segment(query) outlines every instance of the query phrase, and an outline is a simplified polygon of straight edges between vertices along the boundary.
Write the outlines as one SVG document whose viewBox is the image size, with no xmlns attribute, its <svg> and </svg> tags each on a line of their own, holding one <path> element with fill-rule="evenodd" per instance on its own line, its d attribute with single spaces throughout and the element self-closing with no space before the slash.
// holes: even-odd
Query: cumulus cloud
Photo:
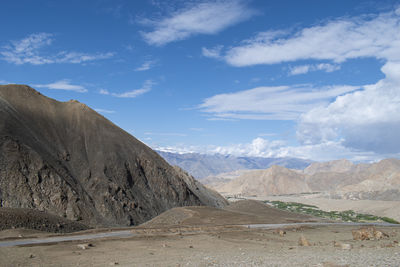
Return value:
<svg viewBox="0 0 400 267">
<path fill-rule="evenodd" d="M 238 0 L 229 1 L 223 0 L 214 0 L 216 1 L 201 2 L 176 11 L 168 17 L 159 20 L 153 21 L 146 20 L 145 24 L 149 24 L 154 28 L 153 31 L 147 32 L 143 32 L 142 35 L 146 42 L 151 45 L 161 46 L 166 44 L 172 42 L 189 38 L 191 36 L 199 34 L 215 34 L 232 25 L 250 18 L 255 12 L 246 6 L 244 1 Z"/>
<path fill-rule="evenodd" d="M 247 143 L 240 143 L 221 146 L 210 145 L 206 146 L 181 145 L 171 146 L 155 146 L 154 149 L 169 152 L 182 154 L 187 153 L 216 154 L 253 157 L 292 157 L 305 159 L 309 159 L 317 161 L 325 161 L 334 160 L 340 158 L 346 158 L 355 161 L 375 161 L 384 158 L 384 156 L 370 151 L 361 151 L 349 148 L 344 145 L 339 141 L 328 141 L 315 144 L 307 144 L 296 146 L 288 145 L 284 140 L 270 140 L 258 137 Z"/>
<path fill-rule="evenodd" d="M 134 98 L 138 96 L 146 93 L 150 91 L 151 91 L 152 87 L 155 83 L 154 82 L 150 80 L 146 80 L 141 88 L 126 92 L 122 93 L 110 93 L 109 91 L 105 89 L 102 89 L 98 92 L 101 94 L 106 95 L 110 95 L 115 97 L 124 98 Z"/>
<path fill-rule="evenodd" d="M 348 86 L 329 86 L 317 89 L 309 85 L 296 85 L 294 86 L 262 87 L 258 87 L 251 89 L 233 93 L 219 94 L 206 99 L 199 106 L 201 111 L 211 114 L 214 118 L 225 119 L 254 119 L 277 120 L 292 120 L 297 119 L 299 115 L 311 109 L 324 104 L 328 104 L 333 98 L 356 90 L 360 87 Z"/>
<path fill-rule="evenodd" d="M 350 93 L 337 97 L 335 101 L 326 106 L 317 107 L 303 114 L 299 121 L 299 128 L 297 134 L 300 141 L 305 144 L 314 144 L 334 140 L 343 139 L 343 142 L 346 146 L 365 151 L 373 151 L 381 153 L 395 153 L 400 151 L 400 140 L 398 137 L 400 130 L 400 109 L 400 61 L 395 62 L 387 62 L 382 68 L 382 72 L 387 76 L 375 84 L 364 86 L 362 90 Z"/>
<path fill-rule="evenodd" d="M 64 79 L 65 80 L 60 80 L 53 83 L 45 84 L 35 84 L 34 86 L 38 88 L 44 88 L 58 90 L 62 90 L 73 91 L 81 93 L 85 93 L 89 91 L 83 86 L 81 85 L 75 85 L 70 83 L 70 80 Z"/>
<path fill-rule="evenodd" d="M 319 64 L 315 64 L 301 65 L 293 67 L 290 67 L 289 71 L 289 75 L 294 75 L 305 74 L 312 71 L 319 71 L 332 72 L 340 69 L 340 65 L 325 63 L 321 63 Z"/>
<path fill-rule="evenodd" d="M 43 48 L 51 45 L 54 40 L 52 34 L 46 33 L 35 33 L 17 41 L 12 41 L 8 44 L 0 49 L 0 59 L 17 65 L 27 64 L 38 65 L 60 63 L 69 63 L 76 64 L 109 58 L 115 55 L 111 52 L 105 53 L 90 54 L 70 51 L 61 51 L 55 54 L 44 53 Z"/>
<path fill-rule="evenodd" d="M 386 77 L 374 84 L 366 85 L 317 88 L 312 85 L 296 86 L 260 87 L 235 93 L 217 95 L 204 100 L 200 107 L 204 111 L 210 113 L 215 117 L 247 119 L 285 119 L 298 121 L 297 137 L 301 145 L 297 147 L 286 147 L 274 151 L 279 151 L 278 155 L 287 155 L 314 158 L 332 154 L 341 157 L 362 159 L 396 156 L 400 155 L 400 140 L 398 136 L 400 129 L 400 52 L 400 8 L 393 11 L 375 15 L 336 19 L 321 25 L 305 28 L 293 34 L 283 31 L 262 33 L 225 52 L 222 57 L 233 66 L 247 66 L 259 64 L 272 64 L 302 60 L 324 60 L 319 64 L 300 65 L 290 69 L 289 74 L 296 75 L 318 70 L 330 72 L 340 68 L 340 63 L 350 59 L 369 57 L 379 59 L 385 62 L 381 70 Z M 324 97 L 324 92 L 331 92 Z"/>
<path fill-rule="evenodd" d="M 400 60 L 400 34 L 400 16 L 398 10 L 373 16 L 364 16 L 352 18 L 342 18 L 330 21 L 324 24 L 305 28 L 295 33 L 277 32 L 267 32 L 258 34 L 255 38 L 243 41 L 239 46 L 233 47 L 227 51 L 224 57 L 227 62 L 234 66 L 247 66 L 261 64 L 272 64 L 310 59 L 317 60 L 328 60 L 338 63 L 343 62 L 349 59 L 365 57 L 374 57 L 380 59 Z"/>
<path fill-rule="evenodd" d="M 279 148 L 285 145 L 285 142 L 281 141 L 270 141 L 259 137 L 254 139 L 251 143 L 245 144 L 236 144 L 228 146 L 218 146 L 213 149 L 212 152 L 222 154 L 226 154 L 238 156 L 242 156 L 265 157 L 275 157 L 277 153 L 276 152 Z"/>
</svg>

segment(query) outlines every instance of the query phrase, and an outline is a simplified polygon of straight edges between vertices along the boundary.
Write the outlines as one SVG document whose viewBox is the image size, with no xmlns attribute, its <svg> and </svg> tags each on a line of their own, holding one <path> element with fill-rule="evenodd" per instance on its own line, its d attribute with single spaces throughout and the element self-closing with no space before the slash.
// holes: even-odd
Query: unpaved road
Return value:
<svg viewBox="0 0 400 267">
<path fill-rule="evenodd" d="M 55 243 L 67 241 L 72 241 L 89 240 L 103 238 L 122 238 L 134 236 L 132 232 L 128 230 L 124 231 L 106 232 L 101 233 L 89 234 L 74 235 L 50 237 L 46 238 L 38 238 L 18 240 L 0 241 L 0 247 L 6 247 L 22 245 L 42 244 Z"/>
</svg>

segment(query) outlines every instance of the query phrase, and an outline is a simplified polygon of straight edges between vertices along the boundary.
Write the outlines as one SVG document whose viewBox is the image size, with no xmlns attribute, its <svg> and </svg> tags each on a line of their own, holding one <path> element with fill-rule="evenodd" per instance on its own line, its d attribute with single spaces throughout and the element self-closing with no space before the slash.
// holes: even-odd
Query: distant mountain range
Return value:
<svg viewBox="0 0 400 267">
<path fill-rule="evenodd" d="M 223 194 L 254 196 L 262 196 L 281 195 L 320 192 L 331 198 L 352 199 L 389 200 L 389 201 L 400 200 L 400 159 L 386 159 L 379 162 L 370 164 L 362 163 L 358 165 L 346 160 L 339 160 L 321 163 L 313 163 L 303 170 L 293 170 L 279 166 L 273 166 L 264 170 L 252 170 L 239 172 L 235 175 L 231 173 L 206 178 L 203 182 Z"/>
<path fill-rule="evenodd" d="M 214 154 L 209 154 L 189 153 L 181 154 L 161 151 L 157 151 L 169 164 L 178 166 L 186 171 L 198 179 L 202 179 L 209 176 L 214 176 L 223 173 L 231 172 L 239 170 L 258 169 L 265 169 L 273 165 L 277 165 L 292 169 L 297 169 L 301 170 L 310 165 L 313 161 L 294 158 L 273 158 L 251 157 L 238 157 L 230 155 Z"/>
</svg>

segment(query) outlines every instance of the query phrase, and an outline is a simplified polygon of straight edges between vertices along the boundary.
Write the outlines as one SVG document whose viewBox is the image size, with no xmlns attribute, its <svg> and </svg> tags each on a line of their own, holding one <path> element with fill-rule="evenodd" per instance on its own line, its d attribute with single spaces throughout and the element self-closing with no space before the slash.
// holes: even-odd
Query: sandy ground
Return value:
<svg viewBox="0 0 400 267">
<path fill-rule="evenodd" d="M 257 197 L 245 197 L 249 199 L 264 200 L 277 200 L 287 202 L 296 202 L 318 206 L 321 209 L 327 211 L 336 211 L 353 210 L 360 213 L 365 213 L 379 216 L 384 217 L 384 216 L 392 218 L 400 222 L 400 201 L 388 201 L 366 200 L 352 200 L 332 199 L 317 197 L 310 195 L 304 196 L 279 196 Z"/>
<path fill-rule="evenodd" d="M 323 226 L 325 227 L 285 229 L 286 234 L 282 237 L 273 230 L 207 227 L 193 231 L 165 230 L 153 230 L 146 234 L 141 234 L 135 237 L 120 239 L 109 239 L 90 241 L 93 246 L 83 250 L 77 247 L 83 242 L 66 242 L 55 244 L 0 248 L 0 266 L 110 266 L 114 265 L 123 266 L 347 266 L 400 266 L 400 228 L 378 228 L 389 234 L 389 238 L 377 241 L 356 241 L 352 240 L 351 230 L 359 227 L 341 226 Z M 308 247 L 299 246 L 298 240 L 302 234 L 311 242 L 312 246 Z M 333 245 L 334 241 L 352 245 L 353 249 L 345 250 Z"/>
</svg>

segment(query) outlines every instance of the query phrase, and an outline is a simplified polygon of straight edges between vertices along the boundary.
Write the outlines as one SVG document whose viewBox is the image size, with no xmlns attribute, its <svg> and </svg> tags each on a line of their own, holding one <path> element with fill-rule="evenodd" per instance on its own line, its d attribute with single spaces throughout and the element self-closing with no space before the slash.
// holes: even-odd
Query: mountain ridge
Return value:
<svg viewBox="0 0 400 267">
<path fill-rule="evenodd" d="M 190 153 L 185 153 L 181 154 L 156 150 L 164 159 L 172 165 L 177 165 L 198 179 L 203 179 L 207 177 L 229 172 L 240 170 L 259 169 L 264 169 L 274 165 L 284 166 L 293 169 L 303 169 L 313 162 L 312 161 L 295 158 L 273 158 L 251 157 L 237 157 L 232 155 L 212 154 Z"/>
<path fill-rule="evenodd" d="M 211 193 L 203 186 L 185 173 L 179 171 L 171 166 L 155 152 L 138 140 L 84 104 L 77 101 L 60 102 L 47 97 L 27 85 L 0 85 L 0 206 L 16 208 L 32 208 L 45 211 L 74 220 L 82 220 L 93 225 L 136 225 L 146 221 L 172 207 L 191 205 L 203 205 L 222 206 L 226 204 L 225 200 L 216 193 Z M 201 200 L 208 199 L 207 203 Z"/>
<path fill-rule="evenodd" d="M 309 193 L 324 193 L 327 197 L 352 199 L 400 200 L 400 159 L 385 159 L 378 162 L 370 164 L 363 163 L 355 164 L 345 160 L 341 160 L 319 163 L 313 163 L 308 167 L 302 171 L 292 170 L 279 166 L 273 166 L 264 170 L 250 170 L 245 172 L 233 179 L 224 179 L 223 175 L 219 176 L 214 179 L 206 179 L 207 185 L 223 194 L 268 196 L 275 195 L 300 194 Z"/>
</svg>

